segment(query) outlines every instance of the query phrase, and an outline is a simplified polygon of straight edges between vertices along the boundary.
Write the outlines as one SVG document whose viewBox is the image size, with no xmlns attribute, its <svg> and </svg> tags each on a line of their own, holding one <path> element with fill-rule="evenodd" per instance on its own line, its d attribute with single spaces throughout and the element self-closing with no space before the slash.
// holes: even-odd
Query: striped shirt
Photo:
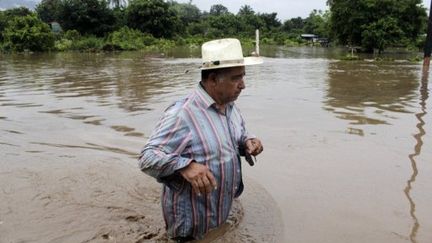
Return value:
<svg viewBox="0 0 432 243">
<path fill-rule="evenodd" d="M 217 227 L 226 221 L 234 198 L 238 197 L 243 192 L 243 185 L 241 175 L 241 167 L 240 152 L 246 140 L 253 137 L 248 135 L 244 121 L 239 110 L 233 102 L 227 105 L 225 114 L 220 113 L 215 106 L 215 102 L 200 85 L 190 95 L 168 107 L 149 140 L 142 150 L 139 160 L 140 169 L 163 183 L 162 204 L 163 213 L 169 237 L 180 237 L 192 236 L 198 239 L 211 229 Z M 184 179 L 178 171 L 188 165 L 192 161 L 207 165 L 217 181 L 217 189 L 206 195 L 197 195 L 192 189 L 191 184 Z"/>
</svg>

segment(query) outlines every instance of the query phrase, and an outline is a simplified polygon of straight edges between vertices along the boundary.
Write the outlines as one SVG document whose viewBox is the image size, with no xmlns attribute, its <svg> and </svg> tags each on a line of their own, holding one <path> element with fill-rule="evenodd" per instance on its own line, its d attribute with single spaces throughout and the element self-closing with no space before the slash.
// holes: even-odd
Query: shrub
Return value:
<svg viewBox="0 0 432 243">
<path fill-rule="evenodd" d="M 26 16 L 14 17 L 8 24 L 3 34 L 4 40 L 4 48 L 8 50 L 17 51 L 23 51 L 27 50 L 34 51 L 44 51 L 52 49 L 54 46 L 54 36 L 49 26 L 34 15 L 28 15 Z"/>
<path fill-rule="evenodd" d="M 74 50 L 87 51 L 92 51 L 90 52 L 96 51 L 100 51 L 104 45 L 103 39 L 100 39 L 94 36 L 89 36 L 85 37 L 82 37 L 80 40 L 73 42 L 72 48 L 70 48 Z"/>
<path fill-rule="evenodd" d="M 131 29 L 127 27 L 124 27 L 119 30 L 114 32 L 109 35 L 107 44 L 111 46 L 115 49 L 126 50 L 136 50 L 143 49 L 145 46 L 144 40 L 148 41 L 146 35 L 145 35 L 141 32 L 139 30 Z"/>
<path fill-rule="evenodd" d="M 68 39 L 62 38 L 63 39 L 57 40 L 55 42 L 55 46 L 54 46 L 56 50 L 61 51 L 66 51 L 72 49 L 73 45 L 73 41 Z"/>
<path fill-rule="evenodd" d="M 81 37 L 80 33 L 76 30 L 69 30 L 64 33 L 63 38 L 70 40 L 75 41 L 79 40 Z"/>
</svg>

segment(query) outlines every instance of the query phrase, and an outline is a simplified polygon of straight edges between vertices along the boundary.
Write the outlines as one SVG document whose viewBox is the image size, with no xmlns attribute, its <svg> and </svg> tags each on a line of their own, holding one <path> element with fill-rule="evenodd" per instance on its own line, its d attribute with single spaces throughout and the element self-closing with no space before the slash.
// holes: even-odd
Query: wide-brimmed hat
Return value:
<svg viewBox="0 0 432 243">
<path fill-rule="evenodd" d="M 201 70 L 214 69 L 242 66 L 259 64 L 263 63 L 262 58 L 258 57 L 244 57 L 243 54 L 241 45 L 239 39 L 229 38 L 224 39 L 219 39 L 206 42 L 202 45 L 202 63 Z"/>
</svg>

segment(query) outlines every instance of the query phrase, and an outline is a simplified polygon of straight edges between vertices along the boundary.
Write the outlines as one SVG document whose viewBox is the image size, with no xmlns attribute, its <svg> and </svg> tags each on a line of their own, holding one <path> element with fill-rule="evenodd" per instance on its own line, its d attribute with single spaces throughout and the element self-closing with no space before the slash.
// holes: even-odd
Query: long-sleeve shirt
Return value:
<svg viewBox="0 0 432 243">
<path fill-rule="evenodd" d="M 207 232 L 225 222 L 229 214 L 231 207 L 234 198 L 239 196 L 243 190 L 243 186 L 241 174 L 241 167 L 240 152 L 246 140 L 253 137 L 248 135 L 244 121 L 238 108 L 233 103 L 227 104 L 225 114 L 220 113 L 215 106 L 215 102 L 206 92 L 200 84 L 197 89 L 185 98 L 168 107 L 149 140 L 142 150 L 139 160 L 140 169 L 163 183 L 162 204 L 163 213 L 169 237 L 192 236 L 199 239 Z M 179 171 L 193 161 L 207 165 L 217 181 L 217 189 L 206 195 L 199 195 L 194 192 L 190 183 L 181 176 Z"/>
</svg>

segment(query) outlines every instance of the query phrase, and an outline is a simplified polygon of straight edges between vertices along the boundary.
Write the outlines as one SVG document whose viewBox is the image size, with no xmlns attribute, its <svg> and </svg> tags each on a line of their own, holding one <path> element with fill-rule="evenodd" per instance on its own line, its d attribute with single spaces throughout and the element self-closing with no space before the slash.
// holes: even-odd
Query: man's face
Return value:
<svg viewBox="0 0 432 243">
<path fill-rule="evenodd" d="M 217 75 L 218 81 L 215 88 L 216 94 L 219 101 L 224 104 L 234 101 L 237 99 L 241 92 L 245 87 L 244 79 L 245 73 L 245 67 L 232 67 L 234 68 L 229 68 L 222 71 Z"/>
</svg>

